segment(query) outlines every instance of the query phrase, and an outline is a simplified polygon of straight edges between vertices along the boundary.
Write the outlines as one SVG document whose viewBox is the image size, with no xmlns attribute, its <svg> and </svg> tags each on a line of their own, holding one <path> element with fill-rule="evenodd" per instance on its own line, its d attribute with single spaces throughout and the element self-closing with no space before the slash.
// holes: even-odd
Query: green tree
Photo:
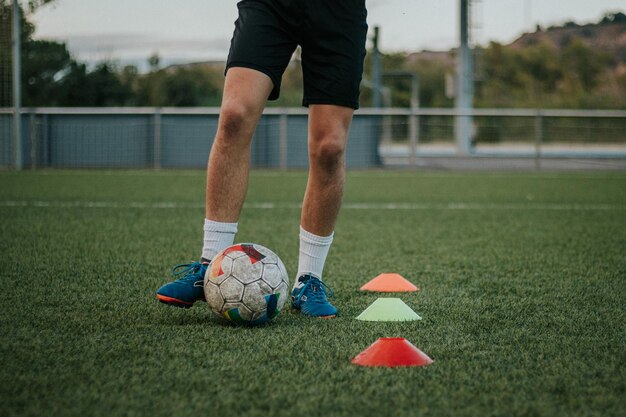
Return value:
<svg viewBox="0 0 626 417">
<path fill-rule="evenodd" d="M 454 72 L 454 67 L 445 62 L 434 60 L 418 60 L 412 64 L 408 64 L 406 69 L 417 74 L 419 78 L 419 103 L 421 107 L 451 107 L 453 104 L 453 100 L 447 97 L 445 92 L 446 88 L 446 75 Z"/>
<path fill-rule="evenodd" d="M 25 106 L 37 106 L 62 105 L 58 100 L 60 80 L 64 76 L 71 70 L 73 61 L 65 44 L 51 41 L 41 40 L 33 40 L 29 39 L 24 44 L 22 58 L 22 66 L 23 102 Z"/>
<path fill-rule="evenodd" d="M 28 0 L 27 5 L 28 3 L 29 9 L 32 12 L 39 8 L 40 7 L 45 5 L 51 3 L 55 2 L 57 0 Z M 10 1 L 8 0 L 2 0 L 5 1 Z"/>
<path fill-rule="evenodd" d="M 156 71 L 160 68 L 160 64 L 161 60 L 159 55 L 155 51 L 148 59 L 148 63 L 150 68 L 152 72 Z"/>
<path fill-rule="evenodd" d="M 570 42 L 568 46 L 563 51 L 561 55 L 561 66 L 568 69 L 565 73 L 565 77 L 569 79 L 571 85 L 579 84 L 583 90 L 590 90 L 596 86 L 598 78 L 602 71 L 610 61 L 610 57 L 604 53 L 595 51 L 585 44 L 583 40 L 576 38 Z"/>
<path fill-rule="evenodd" d="M 525 84 L 527 80 L 520 68 L 522 67 L 522 58 L 518 52 L 496 42 L 491 42 L 485 50 L 483 54 L 484 80 L 480 88 L 476 93 L 476 105 L 488 107 L 494 106 L 501 107 L 510 105 L 511 101 L 522 99 L 525 95 Z"/>
<path fill-rule="evenodd" d="M 115 67 L 109 63 L 100 63 L 94 70 L 87 72 L 84 85 L 85 93 L 81 100 L 83 106 L 118 106 L 125 105 L 132 95 L 132 91 L 125 86 L 121 81 Z"/>
<path fill-rule="evenodd" d="M 220 95 L 217 89 L 212 85 L 210 77 L 205 70 L 197 68 L 182 68 L 172 73 L 168 73 L 164 81 L 164 95 L 167 99 L 165 105 L 172 106 L 198 106 L 214 104 L 214 99 Z"/>
<path fill-rule="evenodd" d="M 123 105 L 128 99 L 131 91 L 124 88 L 111 64 L 101 64 L 91 72 L 87 71 L 86 65 L 76 62 L 71 56 L 65 43 L 46 40 L 36 40 L 32 38 L 35 28 L 29 21 L 27 13 L 20 13 L 22 60 L 21 66 L 22 100 L 23 106 L 86 106 Z M 12 57 L 10 48 L 0 48 L 0 80 L 12 80 Z M 9 0 L 3 0 L 0 6 L 2 29 L 12 26 L 3 24 L 9 22 L 12 10 Z M 2 44 L 10 44 L 10 31 L 0 30 Z M 50 0 L 28 2 L 31 11 L 51 1 Z M 2 105 L 9 106 L 10 103 L 3 101 Z"/>
<path fill-rule="evenodd" d="M 126 104 L 130 99 L 132 92 L 128 86 L 123 84 L 113 65 L 108 63 L 99 64 L 94 70 L 88 71 L 86 65 L 75 61 L 71 56 L 65 44 L 52 41 L 28 39 L 24 44 L 24 49 L 22 66 L 23 102 L 25 106 L 118 106 Z"/>
<path fill-rule="evenodd" d="M 533 101 L 542 101 L 545 95 L 555 92 L 559 81 L 563 75 L 562 66 L 553 58 L 559 54 L 554 46 L 544 42 L 532 46 L 520 52 L 520 59 L 518 72 L 523 74 L 526 81 L 524 86 Z"/>
<path fill-rule="evenodd" d="M 221 91 L 217 77 L 222 77 L 213 70 L 200 67 L 179 67 L 177 68 L 163 69 L 151 72 L 143 76 L 139 76 L 136 81 L 135 93 L 137 104 L 144 106 L 204 106 L 219 105 L 221 98 Z"/>
</svg>

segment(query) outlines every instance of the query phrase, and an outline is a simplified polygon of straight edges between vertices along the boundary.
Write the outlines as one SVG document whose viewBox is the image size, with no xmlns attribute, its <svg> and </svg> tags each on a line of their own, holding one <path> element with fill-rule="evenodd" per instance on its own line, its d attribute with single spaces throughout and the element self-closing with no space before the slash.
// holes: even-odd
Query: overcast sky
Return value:
<svg viewBox="0 0 626 417">
<path fill-rule="evenodd" d="M 32 18 L 37 28 L 36 37 L 66 41 L 77 58 L 90 61 L 107 60 L 142 63 L 155 51 L 167 62 L 225 60 L 236 17 L 236 0 L 56 0 L 55 4 L 42 7 Z M 492 40 L 508 43 L 526 31 L 533 30 L 537 24 L 547 26 L 571 20 L 581 23 L 597 22 L 607 12 L 626 11 L 626 0 L 473 0 L 473 36 L 477 43 L 484 44 Z M 458 0 L 367 0 L 369 26 L 381 27 L 381 49 L 385 52 L 393 51 L 446 50 L 458 44 Z"/>
</svg>

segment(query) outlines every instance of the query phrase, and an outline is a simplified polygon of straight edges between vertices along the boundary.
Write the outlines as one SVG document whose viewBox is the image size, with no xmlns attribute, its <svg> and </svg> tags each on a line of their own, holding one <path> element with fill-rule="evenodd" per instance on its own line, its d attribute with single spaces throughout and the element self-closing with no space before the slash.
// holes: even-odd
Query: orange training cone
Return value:
<svg viewBox="0 0 626 417">
<path fill-rule="evenodd" d="M 380 338 L 353 359 L 352 363 L 360 366 L 379 367 L 396 367 L 423 366 L 431 364 L 433 360 L 404 338 Z"/>
<path fill-rule="evenodd" d="M 388 292 L 412 292 L 419 291 L 419 288 L 397 273 L 384 273 L 379 275 L 361 287 L 360 290 L 365 291 Z"/>
</svg>

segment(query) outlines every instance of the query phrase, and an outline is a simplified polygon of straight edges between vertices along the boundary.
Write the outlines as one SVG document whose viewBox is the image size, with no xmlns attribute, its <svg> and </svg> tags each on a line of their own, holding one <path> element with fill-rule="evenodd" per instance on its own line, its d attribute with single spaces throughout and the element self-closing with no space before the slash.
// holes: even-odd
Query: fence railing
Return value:
<svg viewBox="0 0 626 417">
<path fill-rule="evenodd" d="M 398 108 L 373 109 L 364 108 L 355 112 L 347 154 L 347 166 L 353 168 L 364 168 L 394 165 L 412 166 L 431 158 L 524 158 L 535 162 L 535 167 L 539 168 L 541 160 L 549 158 L 585 158 L 626 160 L 626 111 L 618 110 L 476 109 L 461 112 L 455 109 L 427 108 L 416 109 Z M 177 168 L 204 167 L 217 127 L 219 108 L 123 108 L 24 108 L 21 113 L 21 136 L 19 144 L 13 134 L 13 108 L 0 108 L 0 167 L 82 167 Z M 307 110 L 302 108 L 267 108 L 257 128 L 251 150 L 252 166 L 284 169 L 308 166 L 307 147 Z M 471 117 L 474 126 L 469 156 L 458 151 L 454 136 L 455 117 Z"/>
</svg>

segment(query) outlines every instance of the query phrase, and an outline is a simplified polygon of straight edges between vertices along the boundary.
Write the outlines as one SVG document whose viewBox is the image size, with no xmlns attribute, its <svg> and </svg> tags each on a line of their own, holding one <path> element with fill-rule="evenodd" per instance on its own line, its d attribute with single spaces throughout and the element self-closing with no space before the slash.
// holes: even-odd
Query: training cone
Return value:
<svg viewBox="0 0 626 417">
<path fill-rule="evenodd" d="M 378 298 L 356 318 L 357 320 L 368 321 L 409 321 L 419 320 L 423 319 L 399 298 Z"/>
<path fill-rule="evenodd" d="M 371 280 L 359 289 L 363 291 L 388 292 L 413 292 L 418 291 L 420 289 L 399 274 L 395 273 L 383 273 Z"/>
<path fill-rule="evenodd" d="M 380 338 L 358 355 L 352 361 L 352 363 L 360 366 L 381 367 L 395 367 L 424 366 L 433 363 L 433 360 L 407 340 L 403 338 Z"/>
</svg>

